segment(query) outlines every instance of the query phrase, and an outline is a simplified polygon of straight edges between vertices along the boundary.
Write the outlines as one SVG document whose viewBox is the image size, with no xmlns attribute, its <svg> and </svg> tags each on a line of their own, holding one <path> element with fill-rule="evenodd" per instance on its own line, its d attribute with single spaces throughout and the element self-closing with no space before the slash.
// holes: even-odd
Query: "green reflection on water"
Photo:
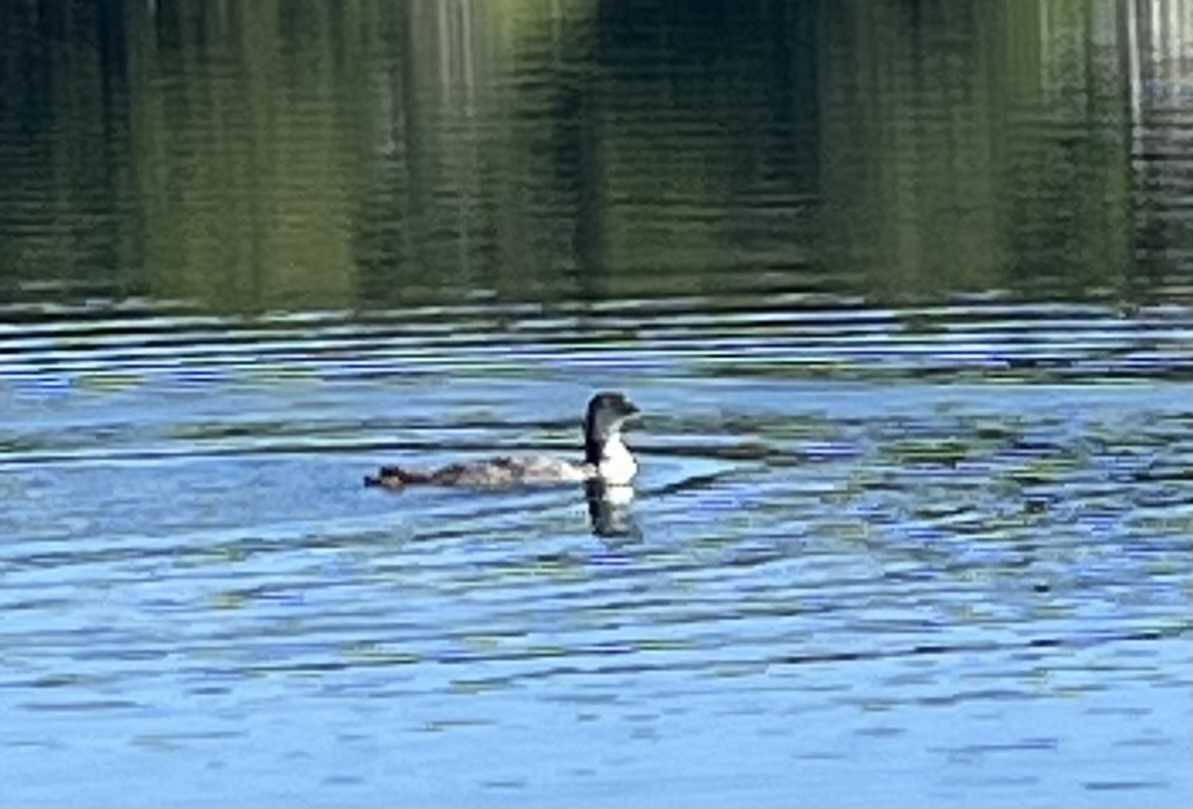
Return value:
<svg viewBox="0 0 1193 809">
<path fill-rule="evenodd" d="M 317 307 L 379 307 L 483 292 L 514 300 L 813 289 L 896 301 L 991 289 L 1075 297 L 1130 294 L 1137 282 L 1138 208 L 1147 208 L 1146 190 L 1130 164 L 1133 114 L 1128 92 L 1147 56 L 1138 22 L 1089 0 L 1048 0 L 1011 4 L 798 3 L 622 6 L 618 4 L 380 2 L 272 3 L 6 4 L 2 22 L 0 189 L 0 295 L 5 299 L 137 294 L 190 300 L 220 312 Z"/>
</svg>

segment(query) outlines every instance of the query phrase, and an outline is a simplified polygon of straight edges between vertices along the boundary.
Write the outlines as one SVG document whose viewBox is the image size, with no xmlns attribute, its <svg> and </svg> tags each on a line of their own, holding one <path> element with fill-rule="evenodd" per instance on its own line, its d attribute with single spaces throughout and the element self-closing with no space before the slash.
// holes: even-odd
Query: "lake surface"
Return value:
<svg viewBox="0 0 1193 809">
<path fill-rule="evenodd" d="M 6 4 L 0 12 L 0 757 L 0 801 L 6 805 L 1042 805 L 1187 806 L 1193 798 L 1193 548 L 1193 6 L 1186 2 L 759 3 L 364 2 L 353 4 Z M 603 388 L 624 389 L 644 411 L 627 436 L 642 469 L 632 503 L 591 502 L 570 487 L 510 492 L 364 489 L 360 480 L 382 462 L 428 465 L 505 453 L 577 454 L 583 404 Z"/>
</svg>

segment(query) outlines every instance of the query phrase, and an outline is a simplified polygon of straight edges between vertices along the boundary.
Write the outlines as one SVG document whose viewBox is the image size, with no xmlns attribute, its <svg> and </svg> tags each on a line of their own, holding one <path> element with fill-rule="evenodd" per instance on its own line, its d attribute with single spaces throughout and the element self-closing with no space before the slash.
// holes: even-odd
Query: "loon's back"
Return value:
<svg viewBox="0 0 1193 809">
<path fill-rule="evenodd" d="M 499 488 L 581 482 L 594 477 L 596 471 L 585 465 L 576 465 L 560 459 L 547 457 L 497 457 L 485 461 L 470 463 L 456 463 L 429 471 L 390 466 L 382 467 L 378 475 L 365 477 L 366 485 L 400 488 L 412 484 L 425 484 L 487 488 Z"/>
</svg>

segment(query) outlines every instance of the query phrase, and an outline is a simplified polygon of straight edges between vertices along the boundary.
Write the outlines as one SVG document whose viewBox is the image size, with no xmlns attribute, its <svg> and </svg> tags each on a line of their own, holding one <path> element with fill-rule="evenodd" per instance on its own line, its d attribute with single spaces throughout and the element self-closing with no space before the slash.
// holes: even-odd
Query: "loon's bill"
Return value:
<svg viewBox="0 0 1193 809">
<path fill-rule="evenodd" d="M 626 421 L 640 410 L 620 392 L 600 392 L 590 399 L 584 421 L 584 462 L 579 464 L 552 457 L 499 457 L 473 463 L 456 463 L 428 470 L 393 465 L 381 467 L 377 475 L 365 476 L 365 485 L 397 489 L 419 484 L 481 488 L 499 488 L 592 481 L 612 486 L 625 486 L 631 482 L 637 471 L 635 459 L 622 441 L 621 429 Z"/>
</svg>

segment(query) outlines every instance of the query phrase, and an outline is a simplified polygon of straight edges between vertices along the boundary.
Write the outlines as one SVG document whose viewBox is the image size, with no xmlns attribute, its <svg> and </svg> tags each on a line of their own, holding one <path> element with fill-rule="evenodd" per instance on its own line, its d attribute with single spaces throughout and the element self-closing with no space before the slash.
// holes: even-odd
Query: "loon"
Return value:
<svg viewBox="0 0 1193 809">
<path fill-rule="evenodd" d="M 457 463 L 431 470 L 424 470 L 394 466 L 382 466 L 377 475 L 365 476 L 364 485 L 398 489 L 414 484 L 490 488 L 556 484 L 568 482 L 595 484 L 613 487 L 627 487 L 637 472 L 637 464 L 620 437 L 623 423 L 639 412 L 639 408 L 619 392 L 599 392 L 589 401 L 584 422 L 584 463 L 578 464 L 552 457 L 498 457 L 474 463 Z"/>
</svg>

